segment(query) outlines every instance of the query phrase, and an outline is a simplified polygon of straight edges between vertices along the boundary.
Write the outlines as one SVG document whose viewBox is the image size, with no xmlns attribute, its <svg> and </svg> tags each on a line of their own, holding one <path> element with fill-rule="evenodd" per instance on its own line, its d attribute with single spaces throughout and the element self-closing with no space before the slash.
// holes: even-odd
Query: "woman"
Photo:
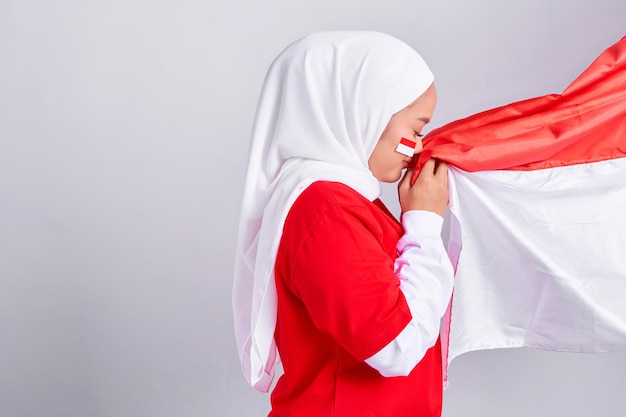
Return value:
<svg viewBox="0 0 626 417">
<path fill-rule="evenodd" d="M 372 32 L 321 32 L 306 37 L 285 48 L 268 71 L 257 109 L 240 224 L 233 301 L 236 334 L 244 375 L 257 390 L 269 391 L 279 351 L 284 371 L 272 394 L 272 416 L 439 416 L 441 412 L 441 353 L 438 339 L 439 323 L 451 296 L 453 271 L 440 239 L 442 217 L 447 204 L 447 165 L 428 161 L 411 187 L 409 169 L 398 186 L 402 217 L 402 225 L 390 214 L 379 199 L 381 182 L 399 181 L 413 154 L 421 152 L 420 132 L 434 112 L 436 97 L 432 74 L 420 56 L 406 44 L 388 35 Z"/>
</svg>

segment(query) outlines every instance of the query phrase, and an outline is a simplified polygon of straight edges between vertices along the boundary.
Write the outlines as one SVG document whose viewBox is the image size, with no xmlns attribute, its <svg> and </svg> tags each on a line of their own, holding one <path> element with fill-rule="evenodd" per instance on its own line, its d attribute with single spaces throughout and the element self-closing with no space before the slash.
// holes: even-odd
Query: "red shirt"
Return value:
<svg viewBox="0 0 626 417">
<path fill-rule="evenodd" d="M 278 301 L 278 313 L 275 337 L 284 370 L 271 396 L 272 408 L 269 417 L 383 417 L 440 416 L 442 403 L 441 351 L 438 341 L 408 376 L 387 378 L 363 362 L 393 340 L 410 321 L 411 315 L 393 270 L 397 242 L 403 233 L 402 226 L 378 199 L 372 203 L 350 188 L 340 183 L 316 182 L 307 188 L 294 203 L 287 217 L 277 257 L 275 271 Z"/>
</svg>

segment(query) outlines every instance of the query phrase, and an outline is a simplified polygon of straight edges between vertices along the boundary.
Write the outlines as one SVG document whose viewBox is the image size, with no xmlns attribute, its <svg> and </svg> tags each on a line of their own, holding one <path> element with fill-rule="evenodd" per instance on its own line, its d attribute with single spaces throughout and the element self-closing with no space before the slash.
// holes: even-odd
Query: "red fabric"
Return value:
<svg viewBox="0 0 626 417">
<path fill-rule="evenodd" d="M 380 416 L 440 416 L 442 395 L 441 354 L 439 343 L 430 350 L 408 377 L 385 378 L 363 361 L 377 352 L 395 338 L 412 318 L 393 271 L 397 242 L 403 232 L 402 227 L 378 199 L 373 204 L 345 185 L 329 182 L 315 182 L 304 191 L 292 207 L 286 220 L 276 262 L 276 281 L 278 300 L 278 315 L 275 336 L 284 370 L 271 396 L 272 406 L 271 417 Z"/>
<path fill-rule="evenodd" d="M 466 171 L 499 170 L 533 170 L 626 157 L 626 36 L 604 52 L 561 94 L 553 94 L 514 103 L 480 113 L 448 124 L 430 133 L 424 141 L 424 149 L 416 166 L 421 167 L 431 157 L 445 161 Z"/>
</svg>

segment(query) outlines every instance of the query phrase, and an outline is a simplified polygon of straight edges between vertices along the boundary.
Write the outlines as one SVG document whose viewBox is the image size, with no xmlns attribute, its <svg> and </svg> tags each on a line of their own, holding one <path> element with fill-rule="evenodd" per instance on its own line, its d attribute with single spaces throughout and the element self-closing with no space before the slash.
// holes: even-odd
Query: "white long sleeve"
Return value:
<svg viewBox="0 0 626 417">
<path fill-rule="evenodd" d="M 384 376 L 407 376 L 424 356 L 427 350 L 435 344 L 440 330 L 440 321 L 448 305 L 452 293 L 454 272 L 440 236 L 443 218 L 435 213 L 421 210 L 406 211 L 401 217 L 405 233 L 397 244 L 398 255 L 394 265 L 395 273 L 400 281 L 400 289 L 405 297 L 412 316 L 411 320 L 398 336 L 381 350 L 364 361 L 377 370 Z"/>
</svg>

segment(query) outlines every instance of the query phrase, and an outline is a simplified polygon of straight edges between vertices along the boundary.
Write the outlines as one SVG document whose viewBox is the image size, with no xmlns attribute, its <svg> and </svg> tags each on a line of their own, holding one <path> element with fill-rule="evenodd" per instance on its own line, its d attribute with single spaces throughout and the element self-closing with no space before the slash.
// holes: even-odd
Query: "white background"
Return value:
<svg viewBox="0 0 626 417">
<path fill-rule="evenodd" d="M 622 0 L 432 1 L 374 0 L 204 0 L 155 1 L 139 0 L 0 0 L 0 416 L 7 417 L 148 417 L 265 416 L 269 408 L 269 398 L 248 388 L 238 366 L 230 304 L 236 230 L 252 121 L 263 77 L 272 59 L 291 41 L 320 29 L 368 29 L 388 32 L 411 44 L 424 56 L 435 74 L 439 95 L 433 126 L 509 102 L 561 91 L 600 53 L 626 33 L 626 2 Z M 451 364 L 451 386 L 445 393 L 444 417 L 554 416 L 622 416 L 626 405 L 626 353 L 583 355 L 520 350 L 468 353 Z M 393 186 L 385 188 L 385 200 L 397 211 Z"/>
</svg>

